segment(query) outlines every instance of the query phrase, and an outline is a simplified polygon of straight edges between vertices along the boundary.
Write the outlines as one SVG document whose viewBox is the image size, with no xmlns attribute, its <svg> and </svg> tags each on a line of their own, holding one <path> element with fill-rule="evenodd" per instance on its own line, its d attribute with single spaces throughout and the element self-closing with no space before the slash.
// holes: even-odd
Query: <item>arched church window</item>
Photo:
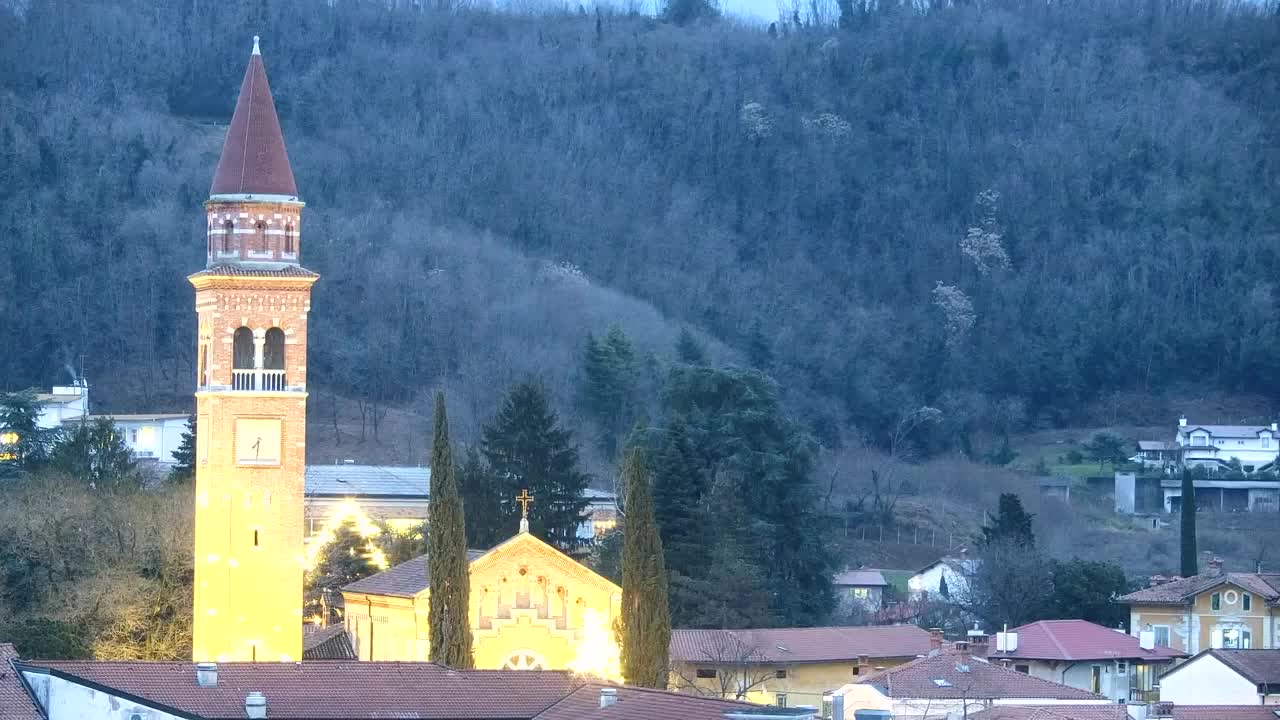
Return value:
<svg viewBox="0 0 1280 720">
<path fill-rule="evenodd" d="M 268 252 L 266 225 L 265 221 L 258 221 L 255 226 L 256 233 L 255 238 L 255 244 L 254 251 L 260 253 L 264 253 Z"/>
<path fill-rule="evenodd" d="M 257 389 L 257 372 L 255 368 L 255 353 L 253 333 L 248 327 L 239 327 L 233 335 L 232 382 L 233 390 L 251 391 Z"/>
<path fill-rule="evenodd" d="M 525 649 L 516 651 L 509 656 L 504 662 L 502 669 L 507 670 L 542 670 L 546 669 L 546 664 L 543 658 L 537 653 L 531 650 Z"/>
<path fill-rule="evenodd" d="M 296 254 L 294 234 L 294 226 L 290 223 L 285 225 L 284 248 L 284 252 L 287 254 Z"/>
<path fill-rule="evenodd" d="M 281 370 L 285 369 L 285 336 L 282 330 L 276 326 L 266 331 L 264 351 L 264 360 L 263 367 L 266 369 Z"/>
<path fill-rule="evenodd" d="M 231 220 L 226 220 L 223 225 L 224 232 L 221 245 L 221 252 L 227 253 L 232 251 L 234 238 L 234 222 Z"/>
</svg>

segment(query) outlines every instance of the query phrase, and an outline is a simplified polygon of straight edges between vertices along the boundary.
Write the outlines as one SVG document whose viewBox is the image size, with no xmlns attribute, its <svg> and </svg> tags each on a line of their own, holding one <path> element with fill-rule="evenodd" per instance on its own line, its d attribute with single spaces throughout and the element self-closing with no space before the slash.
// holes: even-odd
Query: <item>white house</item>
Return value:
<svg viewBox="0 0 1280 720">
<path fill-rule="evenodd" d="M 1182 464 L 1191 467 L 1204 467 L 1212 471 L 1228 469 L 1233 459 L 1238 461 L 1242 471 L 1249 473 L 1270 469 L 1280 455 L 1280 426 L 1273 422 L 1269 426 L 1257 425 L 1207 425 L 1189 424 L 1185 417 L 1180 419 L 1175 441 L 1181 448 Z"/>
<path fill-rule="evenodd" d="M 140 460 L 152 460 L 168 464 L 177 462 L 174 453 L 178 450 L 187 427 L 188 414 L 148 414 L 92 415 L 86 415 L 81 418 L 71 418 L 63 421 L 64 427 L 73 426 L 81 422 L 94 422 L 100 419 L 110 420 L 136 458 Z"/>
<path fill-rule="evenodd" d="M 911 599 L 915 600 L 957 597 L 961 598 L 967 596 L 969 589 L 969 580 L 976 572 L 980 563 L 978 559 L 968 558 L 966 549 L 961 549 L 958 556 L 943 557 L 923 568 L 908 580 L 908 589 Z"/>
<path fill-rule="evenodd" d="M 38 426 L 45 429 L 59 428 L 65 422 L 82 418 L 88 414 L 88 385 L 83 381 L 69 386 L 54 386 L 49 393 L 40 393 L 36 396 L 41 405 L 41 409 L 37 422 Z"/>
<path fill-rule="evenodd" d="M 1269 705 L 1280 704 L 1280 650 L 1245 650 L 1211 649 L 1200 653 L 1160 677 L 1160 701 L 1184 705 Z"/>
</svg>

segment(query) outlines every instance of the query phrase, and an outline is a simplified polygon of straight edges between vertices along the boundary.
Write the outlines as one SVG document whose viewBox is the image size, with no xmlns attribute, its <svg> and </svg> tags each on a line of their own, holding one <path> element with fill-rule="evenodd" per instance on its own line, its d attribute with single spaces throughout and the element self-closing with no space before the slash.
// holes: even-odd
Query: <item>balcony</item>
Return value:
<svg viewBox="0 0 1280 720">
<path fill-rule="evenodd" d="M 248 392 L 282 392 L 288 390 L 284 369 L 232 369 L 232 390 Z"/>
</svg>

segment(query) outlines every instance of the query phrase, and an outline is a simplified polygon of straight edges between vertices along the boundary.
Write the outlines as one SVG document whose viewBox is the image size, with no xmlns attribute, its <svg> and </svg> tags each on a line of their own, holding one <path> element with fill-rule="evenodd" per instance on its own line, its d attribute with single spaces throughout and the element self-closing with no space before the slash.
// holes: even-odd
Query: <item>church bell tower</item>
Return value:
<svg viewBox="0 0 1280 720">
<path fill-rule="evenodd" d="M 256 37 L 207 202 L 207 264 L 188 278 L 194 287 L 198 325 L 195 549 L 193 655 L 195 661 L 298 661 L 302 655 L 303 543 L 307 321 L 311 286 L 319 277 L 299 264 L 302 209 Z"/>
</svg>

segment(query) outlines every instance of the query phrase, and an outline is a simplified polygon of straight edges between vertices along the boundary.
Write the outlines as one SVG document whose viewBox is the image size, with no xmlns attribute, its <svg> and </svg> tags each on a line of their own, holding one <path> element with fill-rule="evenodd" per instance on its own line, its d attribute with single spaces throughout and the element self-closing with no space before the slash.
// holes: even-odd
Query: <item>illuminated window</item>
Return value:
<svg viewBox="0 0 1280 720">
<path fill-rule="evenodd" d="M 15 431 L 6 431 L 0 434 L 0 443 L 8 445 L 18 444 L 19 436 Z"/>
<path fill-rule="evenodd" d="M 857 587 L 852 589 L 852 596 L 858 600 L 867 600 L 870 596 L 869 588 Z"/>
</svg>

